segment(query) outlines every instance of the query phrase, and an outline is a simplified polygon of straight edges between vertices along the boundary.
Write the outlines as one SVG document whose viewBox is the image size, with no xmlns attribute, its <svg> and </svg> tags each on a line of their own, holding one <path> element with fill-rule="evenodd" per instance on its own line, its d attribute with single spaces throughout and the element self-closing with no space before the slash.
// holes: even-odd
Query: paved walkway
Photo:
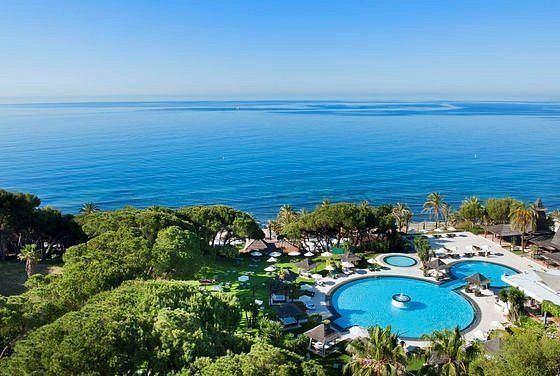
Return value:
<svg viewBox="0 0 560 376">
<path fill-rule="evenodd" d="M 542 266 L 527 258 L 523 258 L 504 249 L 497 244 L 483 237 L 467 232 L 457 232 L 454 238 L 443 237 L 439 238 L 429 237 L 431 248 L 456 247 L 460 253 L 467 251 L 465 247 L 474 245 L 481 246 L 487 245 L 491 251 L 491 256 L 487 257 L 476 256 L 467 258 L 441 260 L 447 263 L 461 261 L 472 260 L 496 262 L 523 272 L 531 270 L 545 270 Z M 338 279 L 328 278 L 322 278 L 323 286 L 314 286 L 315 296 L 311 299 L 317 309 L 309 312 L 319 314 L 325 319 L 329 319 L 332 315 L 331 311 L 327 308 L 326 295 L 332 290 L 343 282 L 368 276 L 399 276 L 412 277 L 435 282 L 434 277 L 424 277 L 419 263 L 412 267 L 398 267 L 390 266 L 386 269 L 374 272 L 363 269 L 357 269 L 355 274 Z M 502 306 L 495 295 L 476 297 L 472 294 L 466 294 L 478 307 L 480 314 L 479 321 L 465 333 L 466 340 L 472 340 L 485 335 L 491 330 L 496 328 L 496 323 L 506 323 L 507 319 Z M 407 340 L 407 345 L 418 346 L 426 346 L 428 342 Z M 379 255 L 376 261 L 380 264 L 387 266 L 382 259 L 390 254 Z M 351 338 L 355 335 L 345 332 L 343 338 Z M 410 257 L 417 258 L 415 254 L 406 254 Z"/>
</svg>

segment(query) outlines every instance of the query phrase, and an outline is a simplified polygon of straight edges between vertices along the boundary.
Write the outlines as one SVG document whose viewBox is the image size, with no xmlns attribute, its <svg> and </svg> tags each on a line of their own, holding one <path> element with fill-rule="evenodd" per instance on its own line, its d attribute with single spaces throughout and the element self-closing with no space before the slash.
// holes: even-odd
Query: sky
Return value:
<svg viewBox="0 0 560 376">
<path fill-rule="evenodd" d="M 199 1 L 87 0 L 57 1 L 4 0 L 0 8 L 0 98 L 188 98 L 205 99 L 278 98 L 429 98 L 560 99 L 560 1 L 471 0 L 305 1 L 239 1 L 231 0 Z"/>
</svg>

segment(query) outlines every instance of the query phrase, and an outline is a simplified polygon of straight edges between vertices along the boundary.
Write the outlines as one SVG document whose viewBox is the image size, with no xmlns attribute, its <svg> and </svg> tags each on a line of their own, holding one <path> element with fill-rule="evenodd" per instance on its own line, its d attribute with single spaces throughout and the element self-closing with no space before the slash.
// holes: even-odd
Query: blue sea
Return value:
<svg viewBox="0 0 560 376">
<path fill-rule="evenodd" d="M 274 216 L 281 204 L 290 204 L 296 208 L 312 208 L 326 198 L 332 201 L 406 202 L 418 214 L 426 194 L 432 191 L 441 191 L 448 201 L 456 206 L 467 196 L 476 195 L 482 198 L 511 195 L 526 201 L 541 197 L 548 208 L 560 208 L 560 102 L 390 102 L 346 101 L 160 101 L 156 102 L 108 102 L 9 104 L 0 105 L 0 187 L 7 190 L 32 192 L 40 196 L 43 203 L 74 214 L 84 202 L 93 201 L 105 210 L 131 205 L 142 207 L 154 205 L 176 206 L 223 203 L 251 212 L 263 221 Z"/>
</svg>

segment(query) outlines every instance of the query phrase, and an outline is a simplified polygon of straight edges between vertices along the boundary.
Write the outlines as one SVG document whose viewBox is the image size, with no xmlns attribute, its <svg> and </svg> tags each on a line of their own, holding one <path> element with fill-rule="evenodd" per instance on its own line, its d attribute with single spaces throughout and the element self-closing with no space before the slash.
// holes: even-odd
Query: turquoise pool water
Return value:
<svg viewBox="0 0 560 376">
<path fill-rule="evenodd" d="M 389 265 L 400 267 L 409 267 L 413 266 L 417 264 L 417 261 L 413 258 L 407 256 L 395 255 L 391 255 L 393 256 L 388 256 L 384 258 L 383 259 L 384 262 Z"/>
<path fill-rule="evenodd" d="M 482 274 L 489 278 L 491 287 L 500 288 L 507 286 L 501 280 L 501 275 L 505 273 L 512 274 L 517 272 L 513 269 L 495 263 L 475 261 L 465 261 L 454 264 L 450 270 L 453 280 L 440 285 L 422 280 L 408 277 L 384 276 L 363 278 L 341 285 L 331 294 L 331 306 L 341 316 L 334 321 L 337 325 L 346 328 L 356 325 L 364 327 L 369 327 L 377 325 L 384 326 L 390 325 L 394 332 L 405 338 L 418 338 L 425 334 L 429 334 L 436 330 L 451 329 L 457 326 L 462 330 L 468 327 L 475 319 L 475 309 L 467 299 L 454 290 L 465 284 L 464 278 L 477 272 Z M 391 305 L 392 295 L 401 293 L 409 295 L 412 300 L 408 308 L 397 308 Z"/>
<path fill-rule="evenodd" d="M 393 331 L 403 337 L 417 338 L 434 331 L 458 326 L 463 329 L 469 326 L 475 317 L 475 312 L 469 301 L 451 289 L 443 288 L 434 283 L 407 277 L 373 277 L 356 280 L 343 285 L 334 292 L 331 299 L 332 307 L 342 316 L 334 322 L 340 326 L 346 328 L 356 325 L 367 327 L 378 325 L 383 326 L 391 325 Z M 408 308 L 396 308 L 391 303 L 393 295 L 401 292 L 412 297 Z"/>
<path fill-rule="evenodd" d="M 475 273 L 479 273 L 490 279 L 490 288 L 503 288 L 509 286 L 500 279 L 503 274 L 511 275 L 519 272 L 504 265 L 489 262 L 473 261 L 463 261 L 453 265 L 450 269 L 451 275 L 459 282 L 472 275 Z"/>
</svg>

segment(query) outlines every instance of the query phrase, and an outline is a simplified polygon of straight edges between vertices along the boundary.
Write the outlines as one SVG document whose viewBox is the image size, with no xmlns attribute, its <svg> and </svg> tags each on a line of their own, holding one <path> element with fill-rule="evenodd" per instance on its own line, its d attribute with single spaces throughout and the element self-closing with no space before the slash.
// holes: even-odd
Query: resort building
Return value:
<svg viewBox="0 0 560 376">
<path fill-rule="evenodd" d="M 529 238 L 527 239 L 529 243 L 537 244 L 541 240 L 548 240 L 552 237 L 553 232 L 547 218 L 546 210 L 540 198 L 535 201 L 533 206 L 535 213 L 535 230 L 528 232 Z M 518 244 L 522 233 L 514 228 L 511 224 L 507 223 L 498 224 L 487 226 L 486 231 L 492 234 L 492 240 L 495 241 L 497 237 L 500 244 L 504 241 L 512 243 L 514 239 Z"/>
<path fill-rule="evenodd" d="M 540 303 L 547 300 L 557 305 L 560 305 L 560 270 L 551 270 L 547 272 L 535 271 L 530 271 L 509 276 L 503 276 L 502 279 L 507 283 L 518 288 L 531 298 Z"/>
</svg>

